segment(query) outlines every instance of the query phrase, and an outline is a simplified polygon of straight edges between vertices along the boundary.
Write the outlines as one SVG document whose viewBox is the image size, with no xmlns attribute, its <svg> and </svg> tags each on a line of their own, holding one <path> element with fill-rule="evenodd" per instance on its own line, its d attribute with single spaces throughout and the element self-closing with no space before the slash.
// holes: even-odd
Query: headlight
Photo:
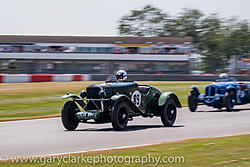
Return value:
<svg viewBox="0 0 250 167">
<path fill-rule="evenodd" d="M 80 96 L 83 98 L 87 97 L 87 92 L 83 90 L 80 92 Z"/>
<path fill-rule="evenodd" d="M 220 99 L 220 95 L 219 94 L 215 94 L 215 100 L 219 100 Z"/>
<path fill-rule="evenodd" d="M 106 95 L 105 91 L 101 90 L 98 94 L 100 98 L 105 98 L 106 96 Z"/>
</svg>

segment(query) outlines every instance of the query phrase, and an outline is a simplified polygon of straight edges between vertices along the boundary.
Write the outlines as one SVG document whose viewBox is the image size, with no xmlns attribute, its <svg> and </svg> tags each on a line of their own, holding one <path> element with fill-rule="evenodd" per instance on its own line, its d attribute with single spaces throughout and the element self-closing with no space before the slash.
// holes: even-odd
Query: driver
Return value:
<svg viewBox="0 0 250 167">
<path fill-rule="evenodd" d="M 126 81 L 127 79 L 127 75 L 126 71 L 122 70 L 120 70 L 116 72 L 116 77 L 117 81 Z"/>
</svg>

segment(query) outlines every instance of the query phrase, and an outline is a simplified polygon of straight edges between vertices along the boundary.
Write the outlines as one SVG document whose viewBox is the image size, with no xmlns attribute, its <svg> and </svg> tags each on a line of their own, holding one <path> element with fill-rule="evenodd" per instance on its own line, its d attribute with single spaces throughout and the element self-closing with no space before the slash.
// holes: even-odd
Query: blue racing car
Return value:
<svg viewBox="0 0 250 167">
<path fill-rule="evenodd" d="M 191 90 L 188 97 L 188 105 L 191 112 L 195 112 L 199 103 L 204 103 L 205 105 L 220 109 L 224 107 L 229 111 L 233 110 L 234 105 L 241 105 L 245 104 L 250 103 L 250 86 L 248 83 L 238 82 L 234 79 L 230 78 L 228 78 L 227 74 L 223 73 L 224 74 L 220 74 L 219 79 L 214 83 L 207 85 L 205 89 L 205 94 L 201 94 L 196 86 L 191 86 Z"/>
</svg>

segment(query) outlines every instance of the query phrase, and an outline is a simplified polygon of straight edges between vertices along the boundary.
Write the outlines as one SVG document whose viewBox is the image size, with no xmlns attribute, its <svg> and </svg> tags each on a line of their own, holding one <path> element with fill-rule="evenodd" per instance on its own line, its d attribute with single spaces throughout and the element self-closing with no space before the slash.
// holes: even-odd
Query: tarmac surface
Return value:
<svg viewBox="0 0 250 167">
<path fill-rule="evenodd" d="M 58 154 L 96 150 L 143 145 L 177 141 L 185 139 L 228 136 L 244 134 L 250 134 L 250 105 L 244 105 L 240 106 L 236 106 L 234 111 L 230 112 L 223 110 L 220 111 L 206 106 L 199 106 L 197 112 L 193 113 L 186 108 L 178 109 L 177 119 L 173 127 L 163 127 L 159 117 L 147 118 L 138 117 L 128 123 L 128 128 L 123 131 L 114 131 L 112 128 L 111 123 L 103 124 L 95 124 L 91 123 L 85 124 L 79 124 L 78 128 L 74 131 L 66 131 L 61 122 L 61 118 L 56 118 L 29 120 L 2 122 L 0 122 L 0 159 L 3 159 L 15 156 L 28 156 L 45 155 Z"/>
</svg>

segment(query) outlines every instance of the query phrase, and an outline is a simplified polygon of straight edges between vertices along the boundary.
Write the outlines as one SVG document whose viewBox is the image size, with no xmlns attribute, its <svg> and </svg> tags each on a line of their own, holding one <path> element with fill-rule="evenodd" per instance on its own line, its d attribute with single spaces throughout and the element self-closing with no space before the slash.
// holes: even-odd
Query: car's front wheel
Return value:
<svg viewBox="0 0 250 167">
<path fill-rule="evenodd" d="M 75 114 L 77 113 L 78 109 L 76 104 L 74 103 L 76 102 L 70 101 L 66 101 L 62 109 L 61 116 L 62 122 L 64 126 L 67 130 L 72 131 L 76 129 L 79 123 L 79 121 L 76 117 Z"/>
<path fill-rule="evenodd" d="M 224 99 L 224 104 L 226 108 L 227 111 L 232 111 L 234 106 L 234 101 L 233 103 L 234 99 L 234 92 L 232 91 L 228 92 L 226 92 L 223 101 Z"/>
<path fill-rule="evenodd" d="M 126 102 L 120 102 L 118 103 L 114 106 L 112 110 L 111 119 L 112 125 L 115 130 L 120 130 L 124 129 L 127 125 L 129 117 L 129 107 Z"/>
<path fill-rule="evenodd" d="M 197 108 L 198 104 L 198 96 L 195 94 L 191 92 L 190 93 L 188 97 L 188 106 L 191 112 L 195 112 Z"/>
<path fill-rule="evenodd" d="M 164 126 L 167 127 L 171 127 L 174 123 L 176 119 L 177 113 L 176 104 L 174 100 L 170 98 L 165 104 L 162 108 L 161 115 L 161 120 Z"/>
</svg>

